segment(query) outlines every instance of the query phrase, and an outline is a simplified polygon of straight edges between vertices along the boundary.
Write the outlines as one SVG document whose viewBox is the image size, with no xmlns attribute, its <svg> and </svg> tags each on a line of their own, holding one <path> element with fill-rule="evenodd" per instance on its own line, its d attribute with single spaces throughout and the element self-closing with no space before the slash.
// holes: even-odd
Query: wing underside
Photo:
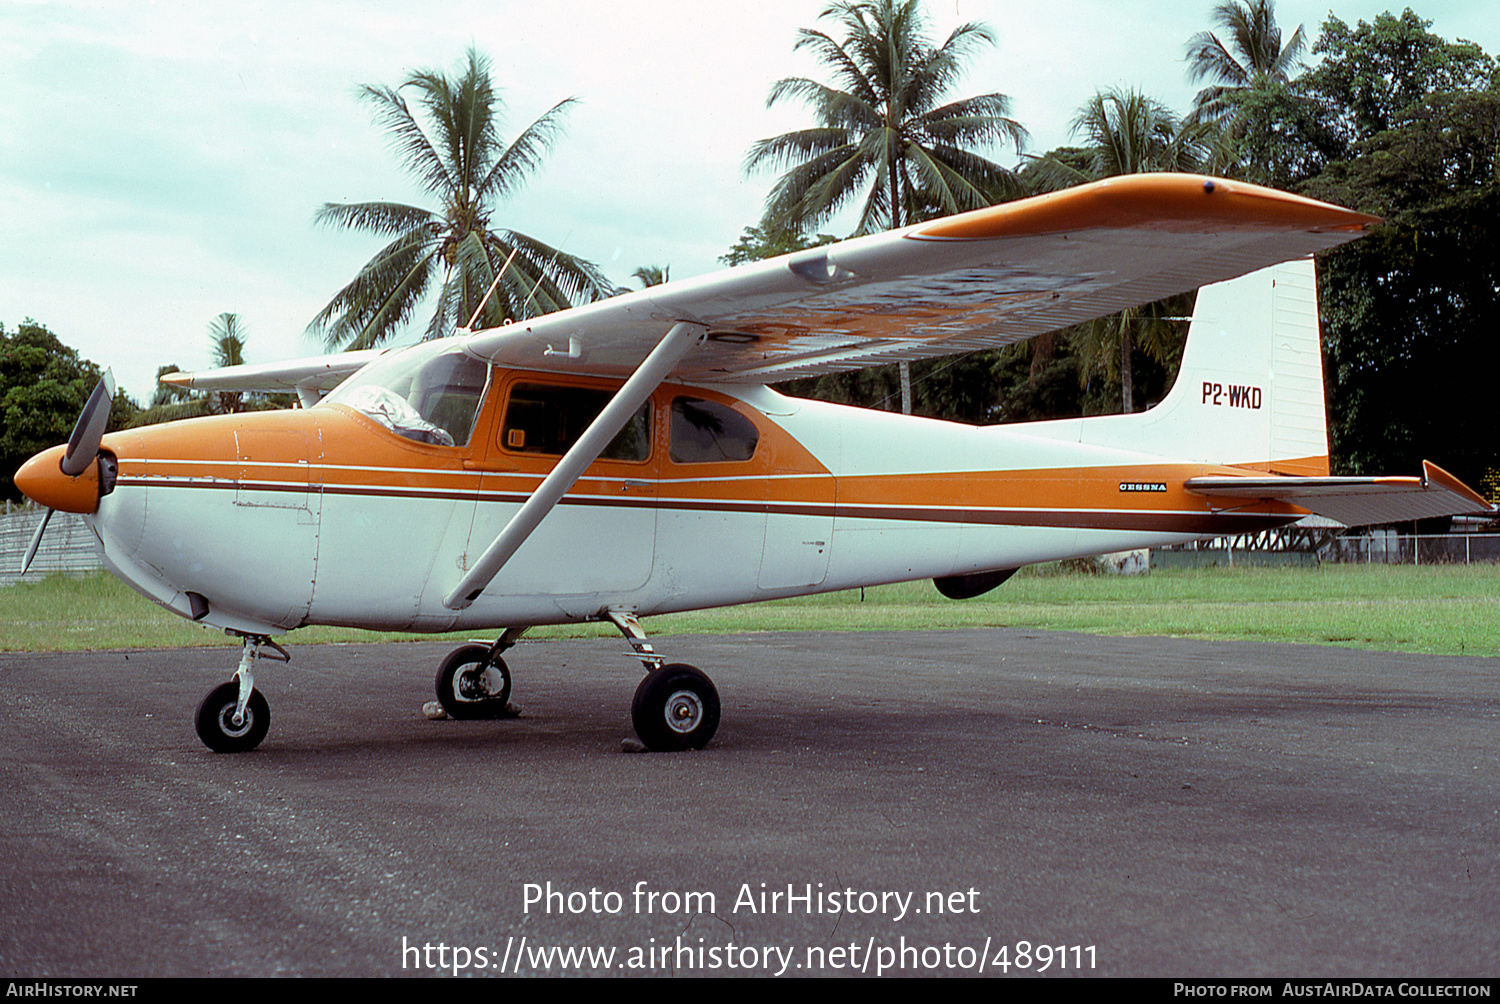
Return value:
<svg viewBox="0 0 1500 1004">
<path fill-rule="evenodd" d="M 663 285 L 494 329 L 457 336 L 468 351 L 497 365 L 624 378 L 634 371 L 675 323 L 701 325 L 708 337 L 673 370 L 674 378 L 704 382 L 761 383 L 994 348 L 1332 247 L 1360 236 L 1378 218 L 1250 184 L 1188 175 L 1152 174 L 1121 177 Z M 168 382 L 209 390 L 327 390 L 374 353 L 347 353 L 338 356 L 169 376 Z"/>
<path fill-rule="evenodd" d="M 469 350 L 500 365 L 616 375 L 629 374 L 673 322 L 684 321 L 706 327 L 707 343 L 677 366 L 675 377 L 706 381 L 760 383 L 993 348 L 1332 247 L 1360 236 L 1377 218 L 1257 186 L 1196 176 L 1153 174 L 1117 178 L 674 283 L 469 336 Z"/>
</svg>

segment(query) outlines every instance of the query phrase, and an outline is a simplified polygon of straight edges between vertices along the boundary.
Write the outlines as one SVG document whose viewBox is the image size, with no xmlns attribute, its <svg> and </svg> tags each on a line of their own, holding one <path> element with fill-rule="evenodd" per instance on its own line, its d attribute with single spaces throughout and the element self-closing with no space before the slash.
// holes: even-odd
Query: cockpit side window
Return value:
<svg viewBox="0 0 1500 1004">
<path fill-rule="evenodd" d="M 726 405 L 695 397 L 678 396 L 672 400 L 669 456 L 673 462 L 683 464 L 746 461 L 752 458 L 758 443 L 758 430 L 750 420 Z"/>
<path fill-rule="evenodd" d="M 321 404 L 340 404 L 358 411 L 397 434 L 417 442 L 448 447 L 468 445 L 487 384 L 490 366 L 458 349 L 435 344 L 418 346 L 383 358 L 360 371 L 333 392 Z"/>
<path fill-rule="evenodd" d="M 529 454 L 562 455 L 572 446 L 616 393 L 611 389 L 532 383 L 517 383 L 511 389 L 501 430 L 501 445 L 509 451 Z M 647 460 L 651 452 L 651 402 L 647 400 L 600 455 L 601 459 L 639 462 Z"/>
</svg>

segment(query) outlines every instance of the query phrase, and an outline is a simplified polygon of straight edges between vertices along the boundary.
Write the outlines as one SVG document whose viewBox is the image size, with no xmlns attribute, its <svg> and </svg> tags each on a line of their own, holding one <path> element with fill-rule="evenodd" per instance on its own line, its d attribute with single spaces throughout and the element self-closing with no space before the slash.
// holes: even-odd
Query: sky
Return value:
<svg viewBox="0 0 1500 1004">
<path fill-rule="evenodd" d="M 397 201 L 429 206 L 430 200 L 408 179 L 357 95 L 358 84 L 397 85 L 415 70 L 456 71 L 468 45 L 487 55 L 507 106 L 503 133 L 508 140 L 562 99 L 574 97 L 565 132 L 529 185 L 497 210 L 492 220 L 595 262 L 620 285 L 641 265 L 668 265 L 674 279 L 707 273 L 759 214 L 773 177 L 742 173 L 744 153 L 755 140 L 811 125 L 810 114 L 796 103 L 765 107 L 770 85 L 788 75 L 827 79 L 809 53 L 793 51 L 798 28 L 817 26 L 826 0 L 642 0 L 632 3 L 437 0 L 423 4 L 242 0 L 233 4 L 131 0 L 0 0 L 0 321 L 9 330 L 31 317 L 114 375 L 136 400 L 149 400 L 158 366 L 173 363 L 191 371 L 212 365 L 207 327 L 220 312 L 237 312 L 248 331 L 247 362 L 267 362 L 321 353 L 305 326 L 378 248 L 378 238 L 315 228 L 313 214 L 325 202 Z M 1210 26 L 1211 0 L 1169 3 L 1129 0 L 930 0 L 931 33 L 943 37 L 962 22 L 984 21 L 998 36 L 953 96 L 1003 92 L 1032 136 L 1025 152 L 1040 153 L 1069 141 L 1068 126 L 1078 106 L 1102 86 L 1134 86 L 1183 113 L 1195 92 L 1182 57 L 1189 36 Z M 1414 5 L 1437 34 L 1500 52 L 1500 17 L 1491 0 L 1448 0 Z M 1330 10 L 1350 24 L 1393 7 L 1368 0 L 1280 0 L 1277 19 L 1287 34 L 1301 23 L 1311 39 Z M 996 148 L 993 159 L 1015 165 L 1019 151 Z M 420 336 L 421 314 L 402 341 Z"/>
</svg>

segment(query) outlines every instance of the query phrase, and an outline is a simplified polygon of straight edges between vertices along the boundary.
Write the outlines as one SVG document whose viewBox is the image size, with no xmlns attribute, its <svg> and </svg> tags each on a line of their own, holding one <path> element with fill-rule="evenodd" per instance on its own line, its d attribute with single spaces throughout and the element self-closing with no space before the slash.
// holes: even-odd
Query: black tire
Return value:
<svg viewBox="0 0 1500 1004">
<path fill-rule="evenodd" d="M 638 737 L 650 750 L 664 752 L 703 748 L 714 736 L 720 720 L 720 699 L 713 682 L 697 668 L 684 664 L 669 664 L 648 674 L 637 687 L 632 706 L 632 721 Z"/>
<path fill-rule="evenodd" d="M 443 661 L 436 675 L 435 688 L 438 701 L 450 718 L 464 720 L 492 719 L 504 716 L 510 699 L 512 683 L 508 668 L 502 659 L 489 660 L 489 648 L 478 644 L 463 646 L 450 653 Z"/>
<path fill-rule="evenodd" d="M 195 728 L 198 736 L 209 749 L 217 753 L 238 753 L 247 752 L 257 747 L 267 734 L 270 722 L 269 706 L 263 695 L 257 690 L 252 690 L 245 712 L 245 720 L 238 726 L 234 725 L 233 718 L 239 699 L 239 682 L 231 681 L 214 688 L 201 702 L 195 714 Z"/>
</svg>

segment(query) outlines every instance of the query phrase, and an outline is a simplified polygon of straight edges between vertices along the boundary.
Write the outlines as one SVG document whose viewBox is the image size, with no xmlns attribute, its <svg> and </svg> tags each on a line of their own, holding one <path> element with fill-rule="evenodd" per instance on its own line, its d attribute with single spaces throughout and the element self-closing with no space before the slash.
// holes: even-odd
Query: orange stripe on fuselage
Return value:
<svg viewBox="0 0 1500 1004">
<path fill-rule="evenodd" d="M 1299 517 L 1303 511 L 1286 503 L 1262 502 L 1226 510 L 1181 487 L 1190 476 L 1239 473 L 1243 468 L 1190 464 L 910 473 L 835 477 L 784 429 L 735 399 L 702 389 L 663 385 L 653 398 L 653 456 L 644 462 L 597 460 L 563 501 L 570 505 L 732 512 L 804 513 L 858 519 L 1142 529 L 1184 533 L 1247 532 L 1251 525 L 1276 525 Z M 394 434 L 360 414 L 339 407 L 220 416 L 110 434 L 104 443 L 119 459 L 119 485 L 510 502 L 525 501 L 555 464 L 557 457 L 508 451 L 499 444 L 497 428 L 505 391 L 514 380 L 497 379 L 476 422 L 472 444 L 461 449 L 417 443 Z M 666 452 L 671 397 L 683 393 L 721 401 L 753 420 L 762 437 L 753 459 L 738 463 L 676 464 Z M 1164 486 L 1164 490 L 1121 490 L 1123 485 Z"/>
</svg>

